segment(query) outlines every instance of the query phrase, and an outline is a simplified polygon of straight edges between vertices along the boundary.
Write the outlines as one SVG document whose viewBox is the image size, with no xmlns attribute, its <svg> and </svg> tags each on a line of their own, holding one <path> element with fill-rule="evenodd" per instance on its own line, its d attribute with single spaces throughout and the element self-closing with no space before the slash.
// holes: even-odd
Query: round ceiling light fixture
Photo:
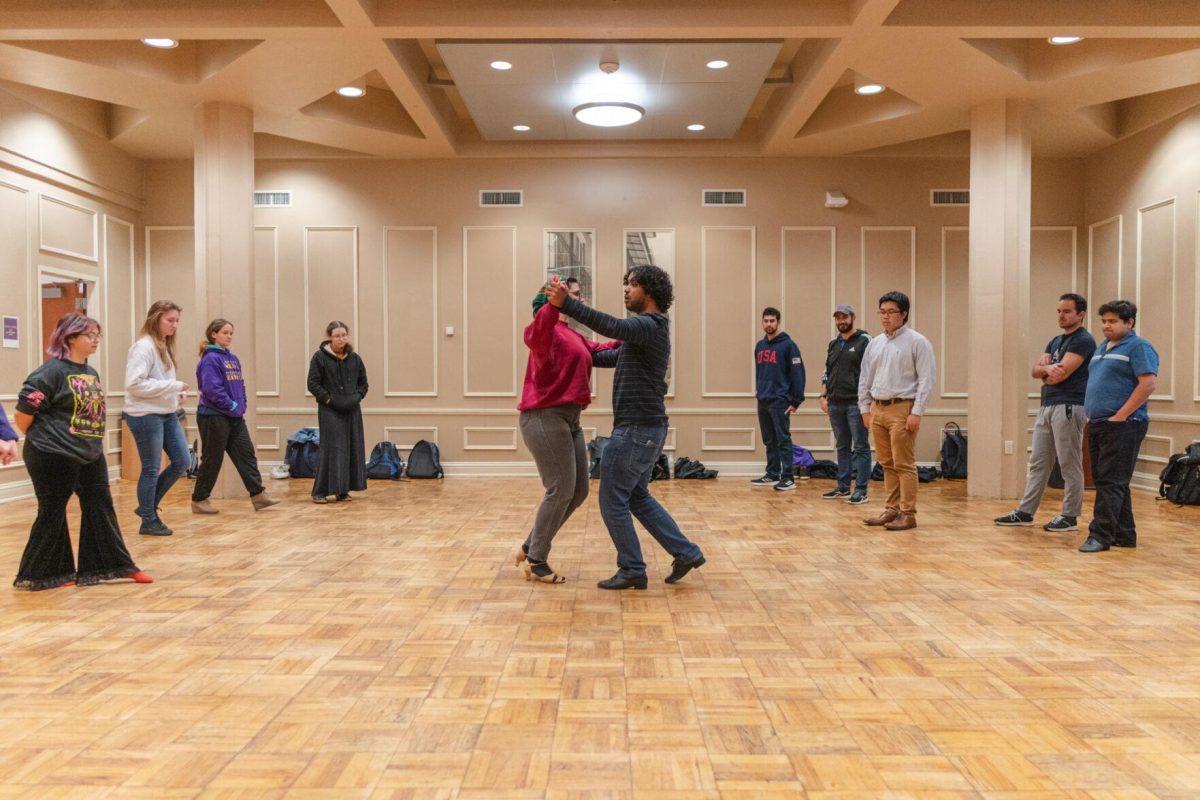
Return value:
<svg viewBox="0 0 1200 800">
<path fill-rule="evenodd" d="M 876 95 L 882 93 L 885 89 L 884 85 L 876 82 L 863 80 L 856 80 L 854 89 L 855 93 L 864 96 Z"/>
<path fill-rule="evenodd" d="M 718 59 L 707 62 L 706 66 L 710 69 L 717 70 L 724 69 L 729 66 L 729 61 Z"/>
<path fill-rule="evenodd" d="M 1049 37 L 1048 42 L 1053 45 L 1068 45 L 1076 43 L 1082 40 L 1083 37 L 1071 35 L 1058 35 Z"/>
<path fill-rule="evenodd" d="M 148 46 L 160 49 L 169 49 L 177 47 L 179 43 L 175 39 L 164 37 L 141 38 L 142 43 Z"/>
<path fill-rule="evenodd" d="M 364 96 L 366 92 L 365 80 L 339 87 L 336 91 L 339 96 L 350 98 L 360 98 Z"/>
<path fill-rule="evenodd" d="M 706 125 L 699 123 L 692 123 L 687 126 L 688 131 L 701 131 L 705 130 Z"/>
<path fill-rule="evenodd" d="M 527 132 L 531 130 L 530 126 L 523 124 L 517 124 L 512 126 L 512 130 L 519 132 Z"/>
<path fill-rule="evenodd" d="M 575 118 L 582 123 L 593 126 L 602 127 L 619 127 L 633 124 L 641 120 L 645 113 L 645 109 L 633 103 L 604 101 L 598 102 L 585 103 L 574 108 L 572 112 Z"/>
<path fill-rule="evenodd" d="M 494 70 L 503 71 L 511 70 L 513 66 L 510 62 L 502 60 L 491 61 L 490 65 Z"/>
</svg>

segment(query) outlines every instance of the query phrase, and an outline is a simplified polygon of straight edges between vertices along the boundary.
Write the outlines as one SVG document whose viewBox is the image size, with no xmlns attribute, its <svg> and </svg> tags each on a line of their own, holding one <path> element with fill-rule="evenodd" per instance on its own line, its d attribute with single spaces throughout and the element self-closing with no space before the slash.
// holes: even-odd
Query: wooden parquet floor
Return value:
<svg viewBox="0 0 1200 800">
<path fill-rule="evenodd" d="M 741 798 L 992 800 L 1195 800 L 1200 784 L 1200 510 L 1167 508 L 1138 493 L 1141 548 L 1084 557 L 1073 550 L 1081 537 L 991 526 L 1009 504 L 965 499 L 962 483 L 921 487 L 921 526 L 915 533 L 881 534 L 857 524 L 881 503 L 857 507 L 818 499 L 829 483 L 814 481 L 782 496 L 735 479 L 655 485 L 654 490 L 705 550 L 709 564 L 675 587 L 661 583 L 671 559 L 645 538 L 652 583 L 646 592 L 607 593 L 594 584 L 613 572 L 613 553 L 593 496 L 559 536 L 551 562 L 571 580 L 562 586 L 528 584 L 508 559 L 531 520 L 540 487 L 534 479 L 462 479 L 377 484 L 354 502 L 322 507 L 306 502 L 308 482 L 274 483 L 286 503 L 255 516 L 244 499 L 218 502 L 220 517 L 193 517 L 178 486 L 163 515 L 177 535 L 160 541 L 132 532 L 132 487 L 117 486 L 118 506 L 135 559 L 158 581 L 31 593 L 0 589 L 0 798 Z M 0 544 L 6 582 L 14 575 L 35 506 L 25 501 L 0 507 Z"/>
</svg>

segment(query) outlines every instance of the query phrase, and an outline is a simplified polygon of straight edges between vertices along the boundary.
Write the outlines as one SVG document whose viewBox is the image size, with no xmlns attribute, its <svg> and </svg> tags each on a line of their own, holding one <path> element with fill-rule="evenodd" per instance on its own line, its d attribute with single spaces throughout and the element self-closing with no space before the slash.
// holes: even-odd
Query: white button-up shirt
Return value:
<svg viewBox="0 0 1200 800">
<path fill-rule="evenodd" d="M 936 369 L 934 351 L 929 340 L 906 324 L 891 335 L 884 332 L 872 337 L 863 356 L 858 389 L 858 404 L 862 413 L 869 413 L 875 400 L 914 399 L 912 414 L 922 415 L 934 384 Z"/>
</svg>

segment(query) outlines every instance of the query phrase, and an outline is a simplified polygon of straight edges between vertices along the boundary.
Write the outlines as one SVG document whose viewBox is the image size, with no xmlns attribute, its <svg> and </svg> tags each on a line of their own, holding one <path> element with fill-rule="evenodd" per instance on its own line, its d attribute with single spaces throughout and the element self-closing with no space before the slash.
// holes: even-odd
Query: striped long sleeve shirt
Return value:
<svg viewBox="0 0 1200 800">
<path fill-rule="evenodd" d="M 671 349 L 668 317 L 661 313 L 644 313 L 625 319 L 617 318 L 594 309 L 572 298 L 567 298 L 561 311 L 601 335 L 622 341 L 620 347 L 592 354 L 595 367 L 615 367 L 613 395 L 614 428 L 635 425 L 666 426 L 668 420 L 664 400 L 667 391 L 666 372 L 668 368 Z"/>
</svg>

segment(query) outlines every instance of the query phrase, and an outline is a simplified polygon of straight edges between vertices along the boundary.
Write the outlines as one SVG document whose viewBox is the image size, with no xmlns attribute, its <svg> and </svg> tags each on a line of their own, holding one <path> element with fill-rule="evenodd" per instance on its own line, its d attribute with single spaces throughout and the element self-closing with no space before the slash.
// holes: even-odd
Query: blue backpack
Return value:
<svg viewBox="0 0 1200 800">
<path fill-rule="evenodd" d="M 792 445 L 793 455 L 793 467 L 811 467 L 815 462 L 814 458 L 811 452 L 805 448 L 797 445 Z"/>
<path fill-rule="evenodd" d="M 319 431 L 315 428 L 301 428 L 288 439 L 285 455 L 285 460 L 289 470 L 289 476 L 293 478 L 315 478 L 320 460 Z"/>
<path fill-rule="evenodd" d="M 366 476 L 371 479 L 384 479 L 399 480 L 404 470 L 405 464 L 396 447 L 391 441 L 383 441 L 374 446 L 366 466 Z"/>
</svg>

